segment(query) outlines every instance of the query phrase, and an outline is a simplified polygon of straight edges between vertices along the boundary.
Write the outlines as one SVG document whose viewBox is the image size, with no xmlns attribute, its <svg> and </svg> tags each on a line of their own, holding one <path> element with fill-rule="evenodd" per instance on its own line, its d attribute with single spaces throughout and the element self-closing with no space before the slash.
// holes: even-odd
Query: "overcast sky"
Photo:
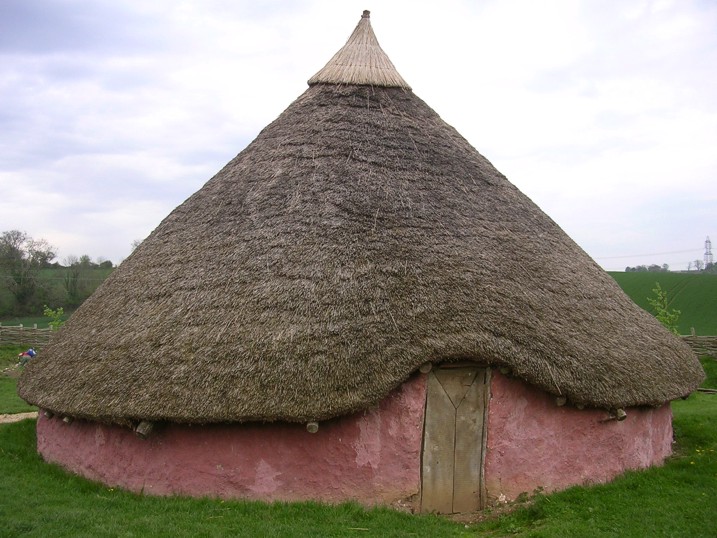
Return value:
<svg viewBox="0 0 717 538">
<path fill-rule="evenodd" d="M 370 9 L 372 25 L 381 45 L 412 89 L 550 216 L 604 268 L 622 270 L 627 266 L 668 263 L 673 270 L 686 269 L 689 261 L 703 258 L 705 237 L 711 235 L 717 251 L 717 1 L 568 0 L 562 1 L 506 0 L 368 1 L 140 0 L 0 0 L 0 232 L 18 228 L 57 247 L 59 262 L 71 254 L 120 261 L 130 253 L 132 241 L 146 237 L 168 213 L 198 189 L 307 88 L 306 82 L 344 44 L 365 9 Z"/>
</svg>

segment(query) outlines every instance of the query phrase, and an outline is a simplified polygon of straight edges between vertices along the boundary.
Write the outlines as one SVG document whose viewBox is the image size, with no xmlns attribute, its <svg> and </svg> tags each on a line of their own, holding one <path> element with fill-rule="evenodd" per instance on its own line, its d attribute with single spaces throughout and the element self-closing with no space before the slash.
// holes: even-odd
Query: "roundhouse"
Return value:
<svg viewBox="0 0 717 538">
<path fill-rule="evenodd" d="M 365 11 L 347 43 L 309 82 L 309 88 L 205 185 L 168 215 L 69 320 L 19 379 L 20 396 L 44 410 L 37 423 L 38 449 L 45 459 L 91 479 L 145 493 L 281 500 L 359 501 L 366 504 L 406 504 L 421 511 L 465 512 L 526 492 L 609 480 L 625 470 L 659 464 L 670 454 L 672 438 L 670 400 L 688 395 L 704 377 L 699 363 L 688 347 L 637 306 L 566 233 L 412 91 L 380 47 Z"/>
</svg>

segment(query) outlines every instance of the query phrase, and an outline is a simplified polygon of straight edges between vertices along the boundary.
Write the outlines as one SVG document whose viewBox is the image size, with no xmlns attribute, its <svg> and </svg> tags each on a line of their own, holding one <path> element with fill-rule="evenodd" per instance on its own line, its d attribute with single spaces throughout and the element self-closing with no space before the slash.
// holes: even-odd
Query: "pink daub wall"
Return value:
<svg viewBox="0 0 717 538">
<path fill-rule="evenodd" d="M 314 499 L 329 502 L 356 500 L 364 504 L 389 504 L 417 495 L 420 489 L 421 453 L 427 376 L 416 374 L 374 408 L 358 414 L 321 423 L 317 434 L 308 433 L 303 424 L 277 423 L 193 426 L 173 424 L 159 427 L 147 440 L 140 440 L 130 429 L 79 420 L 66 424 L 57 417 L 49 419 L 40 414 L 37 426 L 38 450 L 46 460 L 91 479 L 137 492 L 160 495 L 179 494 L 183 495 L 289 501 Z M 583 410 L 556 406 L 554 396 L 492 370 L 484 474 L 488 501 L 510 500 L 525 492 L 558 490 L 572 485 L 608 481 L 626 470 L 660 464 L 671 453 L 672 429 L 669 403 L 658 409 L 628 408 L 625 421 L 602 421 L 608 416 L 605 410 Z"/>
<path fill-rule="evenodd" d="M 140 440 L 130 429 L 79 420 L 66 424 L 58 417 L 49 419 L 40 414 L 37 426 L 38 450 L 46 460 L 91 479 L 137 492 L 162 495 L 172 494 L 287 501 L 312 499 L 333 502 L 353 499 L 366 504 L 387 504 L 417 494 L 420 486 L 420 457 L 426 376 L 415 375 L 373 409 L 341 419 L 322 422 L 316 434 L 307 433 L 305 425 L 284 423 L 193 426 L 185 425 L 168 425 L 157 430 L 147 440 Z"/>
<path fill-rule="evenodd" d="M 569 406 L 557 407 L 554 397 L 516 379 L 507 377 L 494 370 L 492 374 L 487 446 L 485 462 L 485 483 L 489 499 L 496 499 L 503 495 L 508 499 L 513 499 L 523 492 L 532 493 L 538 488 L 551 491 L 581 484 L 607 482 L 628 469 L 637 469 L 661 464 L 671 452 L 673 434 L 671 409 L 668 403 L 659 408 L 626 408 L 627 416 L 623 421 L 603 421 L 608 415 L 607 411 L 592 409 L 579 410 Z"/>
</svg>

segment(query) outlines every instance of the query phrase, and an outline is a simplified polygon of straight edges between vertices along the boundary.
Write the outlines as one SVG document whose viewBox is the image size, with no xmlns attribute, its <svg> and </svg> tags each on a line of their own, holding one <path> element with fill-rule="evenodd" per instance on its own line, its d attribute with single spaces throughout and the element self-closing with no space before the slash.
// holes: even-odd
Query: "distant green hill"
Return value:
<svg viewBox="0 0 717 538">
<path fill-rule="evenodd" d="M 625 292 L 637 304 L 649 312 L 653 312 L 647 300 L 648 297 L 654 297 L 653 289 L 658 282 L 667 295 L 670 307 L 681 311 L 679 322 L 679 329 L 681 334 L 689 334 L 693 327 L 698 335 L 717 335 L 717 274 L 662 272 L 609 272 Z"/>
<path fill-rule="evenodd" d="M 109 275 L 114 269 L 110 267 L 90 267 L 82 268 L 77 274 L 75 294 L 74 301 L 68 294 L 66 279 L 70 273 L 69 269 L 61 266 L 44 268 L 39 271 L 37 291 L 30 303 L 29 311 L 18 313 L 23 317 L 37 317 L 42 318 L 43 306 L 47 305 L 52 308 L 63 307 L 66 312 L 74 309 L 96 289 Z M 6 286 L 0 284 L 0 321 L 14 323 L 16 318 L 14 298 Z"/>
</svg>

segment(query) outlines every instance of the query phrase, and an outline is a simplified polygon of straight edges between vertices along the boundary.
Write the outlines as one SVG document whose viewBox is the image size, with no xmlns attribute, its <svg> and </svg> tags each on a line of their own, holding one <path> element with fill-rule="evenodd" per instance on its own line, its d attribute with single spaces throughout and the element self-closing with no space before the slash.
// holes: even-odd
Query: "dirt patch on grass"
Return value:
<svg viewBox="0 0 717 538">
<path fill-rule="evenodd" d="M 10 414 L 0 414 L 0 424 L 16 422 L 26 419 L 30 419 L 37 418 L 39 412 L 35 411 L 36 412 L 30 412 Z"/>
<path fill-rule="evenodd" d="M 22 372 L 23 368 L 19 364 L 15 364 L 2 368 L 2 375 L 6 377 L 15 378 L 19 378 Z"/>
</svg>

